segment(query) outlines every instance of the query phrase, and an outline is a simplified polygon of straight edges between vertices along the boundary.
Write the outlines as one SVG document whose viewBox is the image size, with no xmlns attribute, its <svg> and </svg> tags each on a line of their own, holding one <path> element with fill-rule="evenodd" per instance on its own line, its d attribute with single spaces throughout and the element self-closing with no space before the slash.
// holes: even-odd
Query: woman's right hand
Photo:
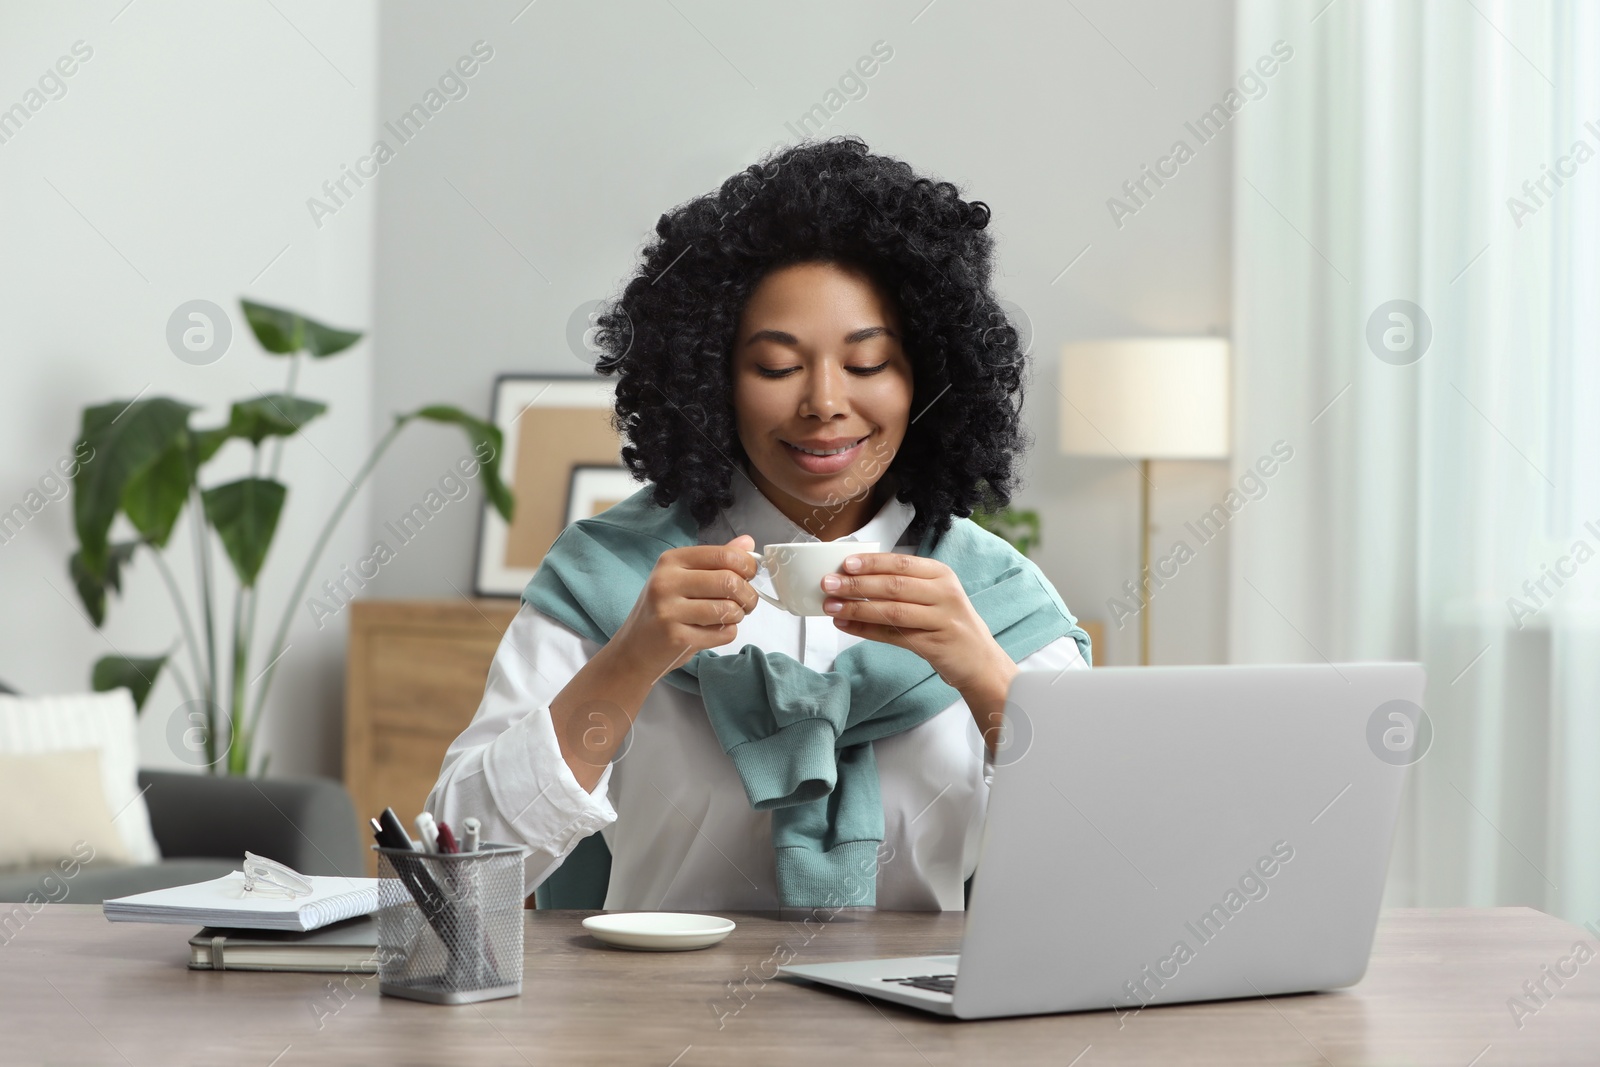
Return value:
<svg viewBox="0 0 1600 1067">
<path fill-rule="evenodd" d="M 737 637 L 737 625 L 758 604 L 758 596 L 748 581 L 756 575 L 759 565 L 749 553 L 755 546 L 751 535 L 741 535 L 724 545 L 701 545 L 669 549 L 660 555 L 634 606 L 611 640 L 627 649 L 634 661 L 658 667 L 657 678 L 688 662 L 699 651 L 728 644 Z"/>
</svg>

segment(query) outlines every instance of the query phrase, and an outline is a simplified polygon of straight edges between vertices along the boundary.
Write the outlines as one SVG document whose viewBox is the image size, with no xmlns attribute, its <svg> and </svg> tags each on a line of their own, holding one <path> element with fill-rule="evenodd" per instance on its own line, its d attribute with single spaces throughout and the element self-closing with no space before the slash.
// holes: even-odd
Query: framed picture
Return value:
<svg viewBox="0 0 1600 1067">
<path fill-rule="evenodd" d="M 567 498 L 565 524 L 569 525 L 579 519 L 592 517 L 623 501 L 641 488 L 642 484 L 634 479 L 626 468 L 619 466 L 599 466 L 582 464 L 572 468 Z"/>
<path fill-rule="evenodd" d="M 500 472 L 516 498 L 513 521 L 508 524 L 486 502 L 480 515 L 479 540 L 474 582 L 476 595 L 519 597 L 571 514 L 589 514 L 575 508 L 580 493 L 594 506 L 606 507 L 642 487 L 631 479 L 621 462 L 622 441 L 610 425 L 615 382 L 595 375 L 573 376 L 502 375 L 495 382 L 492 419 L 505 436 Z"/>
</svg>

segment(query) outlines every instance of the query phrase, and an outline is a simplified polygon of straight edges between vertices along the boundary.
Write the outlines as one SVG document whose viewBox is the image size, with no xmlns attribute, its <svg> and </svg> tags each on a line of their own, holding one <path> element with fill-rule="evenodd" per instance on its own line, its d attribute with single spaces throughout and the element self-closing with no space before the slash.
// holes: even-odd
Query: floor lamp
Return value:
<svg viewBox="0 0 1600 1067">
<path fill-rule="evenodd" d="M 1138 464 L 1140 495 L 1140 587 L 1147 606 L 1140 611 L 1140 664 L 1150 663 L 1150 632 L 1147 581 L 1150 570 L 1150 462 L 1156 459 L 1217 459 L 1229 456 L 1229 345 L 1223 338 L 1141 338 L 1075 342 L 1062 346 L 1060 448 L 1067 455 L 1117 458 Z"/>
</svg>

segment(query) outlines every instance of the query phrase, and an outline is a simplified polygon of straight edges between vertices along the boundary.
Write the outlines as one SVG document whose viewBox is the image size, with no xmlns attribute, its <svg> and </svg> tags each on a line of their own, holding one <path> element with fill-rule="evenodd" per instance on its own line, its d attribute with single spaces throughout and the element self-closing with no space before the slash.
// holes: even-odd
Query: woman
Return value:
<svg viewBox="0 0 1600 1067">
<path fill-rule="evenodd" d="M 476 718 L 449 748 L 428 808 L 450 824 L 477 815 L 486 839 L 527 844 L 530 891 L 588 835 L 600 832 L 613 857 L 606 909 L 757 909 L 870 905 L 892 909 L 959 909 L 975 857 L 1006 689 L 1017 670 L 1088 667 L 1088 639 L 1035 565 L 963 516 L 1009 502 L 1021 449 L 1022 352 L 988 284 L 993 246 L 986 208 L 849 138 L 795 146 L 729 179 L 720 190 L 664 214 L 638 273 L 599 321 L 600 373 L 619 375 L 614 422 L 627 441 L 622 460 L 648 486 L 603 514 L 571 525 L 550 548 L 498 650 Z M 775 543 L 840 540 L 880 543 L 823 580 L 828 617 L 796 617 L 756 596 L 771 587 L 748 552 Z"/>
</svg>

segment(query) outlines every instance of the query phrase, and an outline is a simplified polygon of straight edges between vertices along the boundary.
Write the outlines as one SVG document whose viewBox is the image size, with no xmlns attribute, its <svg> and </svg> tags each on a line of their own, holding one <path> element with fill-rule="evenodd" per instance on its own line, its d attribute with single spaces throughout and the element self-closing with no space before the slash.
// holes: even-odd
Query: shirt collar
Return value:
<svg viewBox="0 0 1600 1067">
<path fill-rule="evenodd" d="M 774 505 L 742 470 L 736 470 L 733 479 L 734 503 L 720 515 L 728 530 L 726 541 L 742 533 L 753 536 L 758 551 L 768 544 L 820 541 L 818 537 L 793 522 Z M 891 495 L 870 520 L 859 529 L 836 539 L 840 541 L 878 542 L 881 551 L 889 551 L 898 545 L 915 516 L 915 508 Z"/>
</svg>

